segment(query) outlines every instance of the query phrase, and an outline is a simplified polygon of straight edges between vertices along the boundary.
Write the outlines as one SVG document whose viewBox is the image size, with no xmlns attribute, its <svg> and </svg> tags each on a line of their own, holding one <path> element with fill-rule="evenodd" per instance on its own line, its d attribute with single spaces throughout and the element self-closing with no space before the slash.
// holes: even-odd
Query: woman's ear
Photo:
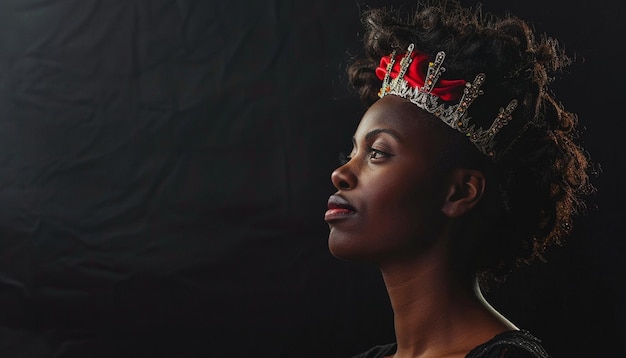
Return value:
<svg viewBox="0 0 626 358">
<path fill-rule="evenodd" d="M 462 216 L 471 210 L 481 200 L 486 188 L 486 181 L 483 172 L 478 170 L 464 169 L 456 169 L 449 175 L 448 190 L 443 204 L 442 211 L 447 217 L 454 218 Z"/>
</svg>

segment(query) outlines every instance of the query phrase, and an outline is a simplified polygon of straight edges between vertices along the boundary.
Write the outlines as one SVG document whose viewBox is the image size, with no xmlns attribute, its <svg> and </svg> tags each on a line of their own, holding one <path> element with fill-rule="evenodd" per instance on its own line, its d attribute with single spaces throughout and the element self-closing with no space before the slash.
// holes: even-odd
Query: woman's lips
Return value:
<svg viewBox="0 0 626 358">
<path fill-rule="evenodd" d="M 342 197 L 338 195 L 331 195 L 328 200 L 328 209 L 325 214 L 325 221 L 331 221 L 339 219 L 345 218 L 350 215 L 352 215 L 357 212 L 354 207 L 350 205 L 348 201 Z"/>
</svg>

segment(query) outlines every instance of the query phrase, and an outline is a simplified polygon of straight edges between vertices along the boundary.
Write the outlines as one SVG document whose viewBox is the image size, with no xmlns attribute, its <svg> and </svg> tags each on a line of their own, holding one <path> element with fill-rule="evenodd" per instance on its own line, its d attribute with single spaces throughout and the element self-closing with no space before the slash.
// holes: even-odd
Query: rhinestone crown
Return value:
<svg viewBox="0 0 626 358">
<path fill-rule="evenodd" d="M 429 63 L 423 85 L 411 85 L 405 77 L 409 68 L 414 59 L 414 44 L 410 44 L 405 55 L 401 58 L 398 72 L 396 77 L 392 79 L 392 71 L 396 62 L 396 51 L 381 60 L 381 64 L 388 61 L 379 94 L 380 98 L 390 94 L 405 98 L 420 108 L 436 116 L 449 126 L 464 134 L 482 152 L 494 160 L 498 157 L 495 147 L 496 143 L 495 136 L 512 118 L 512 113 L 516 108 L 518 103 L 516 99 L 511 100 L 507 106 L 500 109 L 498 114 L 489 128 L 484 129 L 468 122 L 472 119 L 467 114 L 468 107 L 484 92 L 480 88 L 484 82 L 486 77 L 484 73 L 479 73 L 472 83 L 465 81 L 460 100 L 457 104 L 449 104 L 442 100 L 439 95 L 432 93 L 445 69 L 442 65 L 446 54 L 442 51 L 437 53 L 434 61 Z"/>
</svg>

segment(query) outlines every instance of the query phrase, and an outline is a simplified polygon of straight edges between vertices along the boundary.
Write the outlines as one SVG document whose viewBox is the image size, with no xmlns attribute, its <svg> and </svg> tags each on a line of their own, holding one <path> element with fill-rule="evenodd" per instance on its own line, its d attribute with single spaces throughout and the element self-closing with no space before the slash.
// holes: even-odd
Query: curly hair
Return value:
<svg viewBox="0 0 626 358">
<path fill-rule="evenodd" d="M 348 69 L 349 81 L 367 107 L 379 99 L 377 94 L 382 82 L 374 74 L 381 57 L 390 54 L 393 50 L 404 51 L 411 42 L 417 49 L 433 58 L 439 50 L 446 53 L 444 78 L 472 80 L 478 72 L 486 73 L 484 94 L 472 104 L 469 110 L 473 121 L 484 128 L 489 126 L 500 108 L 516 97 L 519 104 L 509 125 L 499 133 L 498 143 L 505 143 L 499 150 L 504 153 L 495 164 L 486 158 L 468 160 L 466 144 L 461 144 L 442 154 L 442 161 L 449 165 L 475 165 L 485 168 L 492 168 L 498 179 L 499 217 L 476 250 L 470 271 L 480 277 L 503 278 L 514 268 L 538 258 L 542 260 L 547 249 L 554 244 L 562 244 L 571 231 L 573 218 L 585 210 L 585 196 L 594 190 L 589 178 L 592 166 L 589 156 L 576 142 L 579 136 L 577 115 L 564 109 L 548 87 L 560 72 L 573 62 L 556 40 L 545 35 L 536 37 L 530 24 L 512 15 L 499 16 L 483 12 L 480 5 L 473 9 L 462 7 L 457 1 L 444 1 L 436 3 L 419 3 L 414 15 L 403 19 L 399 13 L 390 9 L 371 9 L 364 12 L 363 22 L 366 29 L 363 54 L 352 61 Z M 463 137 L 463 143 L 471 143 Z M 473 152 L 482 154 L 474 148 Z"/>
</svg>

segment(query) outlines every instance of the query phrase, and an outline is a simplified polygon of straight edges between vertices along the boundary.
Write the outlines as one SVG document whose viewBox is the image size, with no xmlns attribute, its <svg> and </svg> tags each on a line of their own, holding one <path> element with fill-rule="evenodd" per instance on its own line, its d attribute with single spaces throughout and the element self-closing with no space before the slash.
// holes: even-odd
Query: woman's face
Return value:
<svg viewBox="0 0 626 358">
<path fill-rule="evenodd" d="M 437 169 L 436 162 L 440 155 L 444 142 L 442 129 L 429 122 L 428 114 L 404 99 L 394 96 L 385 96 L 370 107 L 361 120 L 353 139 L 353 149 L 347 162 L 332 173 L 331 179 L 338 192 L 330 197 L 325 218 L 330 227 L 329 248 L 332 254 L 340 258 L 362 260 L 380 263 L 390 259 L 396 260 L 405 257 L 412 257 L 424 251 L 435 238 L 445 218 L 441 211 L 446 187 L 444 178 Z"/>
</svg>

